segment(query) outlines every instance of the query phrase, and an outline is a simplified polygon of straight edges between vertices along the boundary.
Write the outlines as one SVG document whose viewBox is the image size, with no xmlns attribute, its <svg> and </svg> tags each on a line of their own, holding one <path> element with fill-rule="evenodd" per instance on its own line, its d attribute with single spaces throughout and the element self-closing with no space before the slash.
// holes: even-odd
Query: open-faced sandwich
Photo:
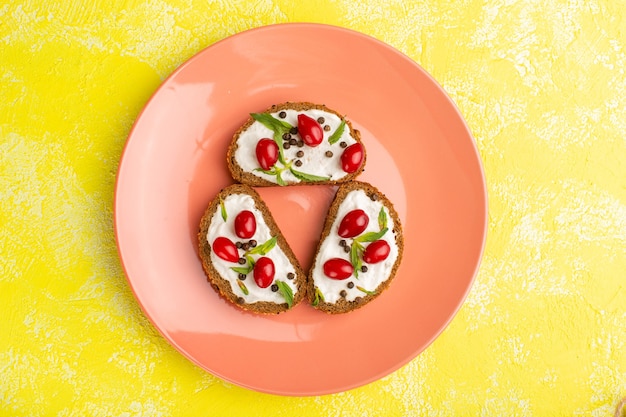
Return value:
<svg viewBox="0 0 626 417">
<path fill-rule="evenodd" d="M 328 212 L 313 264 L 308 276 L 307 291 L 309 301 L 315 308 L 330 313 L 345 313 L 361 307 L 380 295 L 390 284 L 398 269 L 403 254 L 403 235 L 400 220 L 393 206 L 383 193 L 368 183 L 354 181 L 340 186 Z"/>
<path fill-rule="evenodd" d="M 306 289 L 305 283 L 306 277 L 292 251 L 284 239 L 268 209 L 256 191 L 246 185 L 236 184 L 225 188 L 212 200 L 201 219 L 198 237 L 199 253 L 203 268 L 211 285 L 221 296 L 244 309 L 259 313 L 274 314 L 283 312 L 291 308 L 303 299 Z"/>
<path fill-rule="evenodd" d="M 246 123 L 237 130 L 228 149 L 227 158 L 229 170 L 236 181 L 253 186 L 260 186 L 314 184 L 339 184 L 355 179 L 364 169 L 366 158 L 365 149 L 361 141 L 360 132 L 352 127 L 351 122 L 339 113 L 322 105 L 305 102 L 292 103 L 288 102 L 273 106 L 261 113 L 252 113 Z"/>
</svg>

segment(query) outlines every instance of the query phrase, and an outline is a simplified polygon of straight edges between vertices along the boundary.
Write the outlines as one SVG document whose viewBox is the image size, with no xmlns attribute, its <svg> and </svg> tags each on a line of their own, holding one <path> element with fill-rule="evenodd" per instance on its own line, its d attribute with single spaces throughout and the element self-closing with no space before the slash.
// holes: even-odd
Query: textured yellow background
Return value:
<svg viewBox="0 0 626 417">
<path fill-rule="evenodd" d="M 182 415 L 351 416 L 452 415 L 485 416 L 612 416 L 619 399 L 626 394 L 626 7 L 625 1 L 443 1 L 261 0 L 43 1 L 0 2 L 0 416 L 175 416 Z M 341 394 L 307 398 L 285 398 L 252 392 L 224 382 L 191 364 L 164 341 L 143 315 L 126 282 L 117 255 L 112 224 L 112 206 L 116 169 L 128 132 L 140 109 L 166 76 L 200 49 L 239 31 L 266 24 L 290 21 L 324 22 L 359 30 L 402 50 L 432 74 L 456 102 L 474 134 L 484 163 L 490 200 L 489 235 L 482 267 L 466 303 L 439 339 L 407 366 L 375 383 Z"/>
</svg>

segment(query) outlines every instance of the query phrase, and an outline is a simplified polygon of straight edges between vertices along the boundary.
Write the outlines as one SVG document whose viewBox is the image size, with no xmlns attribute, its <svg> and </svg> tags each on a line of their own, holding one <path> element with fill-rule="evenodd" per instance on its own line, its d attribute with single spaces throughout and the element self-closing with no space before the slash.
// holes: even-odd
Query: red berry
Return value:
<svg viewBox="0 0 626 417">
<path fill-rule="evenodd" d="M 304 143 L 310 147 L 314 147 L 318 145 L 322 142 L 323 138 L 323 132 L 322 128 L 318 122 L 314 119 L 304 114 L 298 114 L 298 131 Z"/>
<path fill-rule="evenodd" d="M 365 212 L 361 209 L 353 210 L 344 216 L 339 226 L 338 232 L 339 236 L 346 238 L 351 238 L 357 236 L 363 232 L 366 228 L 369 222 L 369 218 Z"/>
<path fill-rule="evenodd" d="M 235 263 L 239 261 L 239 256 L 238 251 L 234 243 L 229 239 L 225 237 L 219 237 L 214 240 L 212 247 L 213 250 L 218 257 L 227 261 Z"/>
<path fill-rule="evenodd" d="M 369 244 L 363 253 L 363 259 L 366 263 L 373 264 L 378 263 L 386 259 L 390 252 L 390 247 L 388 243 L 384 240 L 378 240 Z"/>
<path fill-rule="evenodd" d="M 241 238 L 247 239 L 251 238 L 254 234 L 256 230 L 256 220 L 254 215 L 251 211 L 245 210 L 239 213 L 235 219 L 234 223 L 235 231 L 236 235 Z"/>
<path fill-rule="evenodd" d="M 262 257 L 257 260 L 255 264 L 253 273 L 254 279 L 257 285 L 261 288 L 266 288 L 271 285 L 274 278 L 275 273 L 275 269 L 273 261 L 267 257 Z"/>
<path fill-rule="evenodd" d="M 346 260 L 339 258 L 332 258 L 325 262 L 323 266 L 324 274 L 328 277 L 332 279 L 339 280 L 343 280 L 349 278 L 353 274 L 354 270 L 352 264 Z"/>
<path fill-rule="evenodd" d="M 364 152 L 363 147 L 360 143 L 356 143 L 346 148 L 341 156 L 341 160 L 342 168 L 346 173 L 353 173 L 357 171 L 360 167 L 363 161 L 364 157 Z"/>
<path fill-rule="evenodd" d="M 279 151 L 278 146 L 274 140 L 266 138 L 262 138 L 257 144 L 256 149 L 256 153 L 257 159 L 260 165 L 263 170 L 270 170 L 274 165 L 278 159 Z"/>
</svg>

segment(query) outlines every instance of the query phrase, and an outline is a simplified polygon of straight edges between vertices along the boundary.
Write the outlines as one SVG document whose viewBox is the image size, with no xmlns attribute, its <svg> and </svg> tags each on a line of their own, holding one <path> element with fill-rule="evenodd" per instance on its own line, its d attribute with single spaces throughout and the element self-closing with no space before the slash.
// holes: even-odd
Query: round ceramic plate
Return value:
<svg viewBox="0 0 626 417">
<path fill-rule="evenodd" d="M 425 71 L 398 51 L 368 36 L 341 28 L 311 24 L 283 24 L 243 32 L 208 47 L 175 71 L 155 93 L 137 120 L 127 142 L 119 168 L 115 200 L 115 225 L 119 251 L 130 286 L 146 315 L 168 341 L 193 362 L 220 378 L 258 391 L 287 395 L 314 395 L 338 392 L 363 385 L 389 374 L 414 358 L 440 334 L 462 304 L 477 271 L 486 235 L 486 191 L 480 160 L 470 133 L 452 102 Z M 233 182 L 226 165 L 226 150 L 234 132 L 250 114 L 284 101 L 308 101 L 324 104 L 346 115 L 361 132 L 368 155 L 366 169 L 359 179 L 376 185 L 394 204 L 404 225 L 405 253 L 398 273 L 389 289 L 368 305 L 348 314 L 331 316 L 316 310 L 304 302 L 280 316 L 263 316 L 245 312 L 218 297 L 207 282 L 197 255 L 197 229 L 204 209 L 221 188 Z M 335 189 L 329 185 L 258 188 L 303 267 L 308 270 Z"/>
</svg>

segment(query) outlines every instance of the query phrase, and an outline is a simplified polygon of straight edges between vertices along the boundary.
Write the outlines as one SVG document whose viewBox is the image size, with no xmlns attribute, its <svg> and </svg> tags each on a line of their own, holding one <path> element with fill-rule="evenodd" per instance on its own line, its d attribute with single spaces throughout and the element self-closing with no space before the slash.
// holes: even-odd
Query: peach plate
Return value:
<svg viewBox="0 0 626 417">
<path fill-rule="evenodd" d="M 366 384 L 393 372 L 424 350 L 443 330 L 459 308 L 471 286 L 480 261 L 486 234 L 486 188 L 479 155 L 466 125 L 450 99 L 425 71 L 396 49 L 363 34 L 336 27 L 313 24 L 282 24 L 245 31 L 212 45 L 178 68 L 153 95 L 137 120 L 128 139 L 119 167 L 115 200 L 115 226 L 119 252 L 129 284 L 147 317 L 168 341 L 185 356 L 214 375 L 249 389 L 284 395 L 318 395 L 342 391 Z M 385 293 L 361 309 L 345 315 L 327 315 L 303 303 L 279 316 L 264 316 L 246 313 L 220 298 L 207 283 L 197 255 L 197 227 L 204 209 L 221 188 L 233 182 L 226 167 L 225 152 L 234 131 L 253 113 L 283 101 L 313 101 L 344 112 L 360 131 L 368 154 L 366 169 L 359 179 L 372 183 L 388 196 L 398 210 L 405 230 L 405 255 L 395 280 Z M 335 191 L 330 185 L 258 188 L 304 268 L 309 268 L 325 214 Z"/>
</svg>

